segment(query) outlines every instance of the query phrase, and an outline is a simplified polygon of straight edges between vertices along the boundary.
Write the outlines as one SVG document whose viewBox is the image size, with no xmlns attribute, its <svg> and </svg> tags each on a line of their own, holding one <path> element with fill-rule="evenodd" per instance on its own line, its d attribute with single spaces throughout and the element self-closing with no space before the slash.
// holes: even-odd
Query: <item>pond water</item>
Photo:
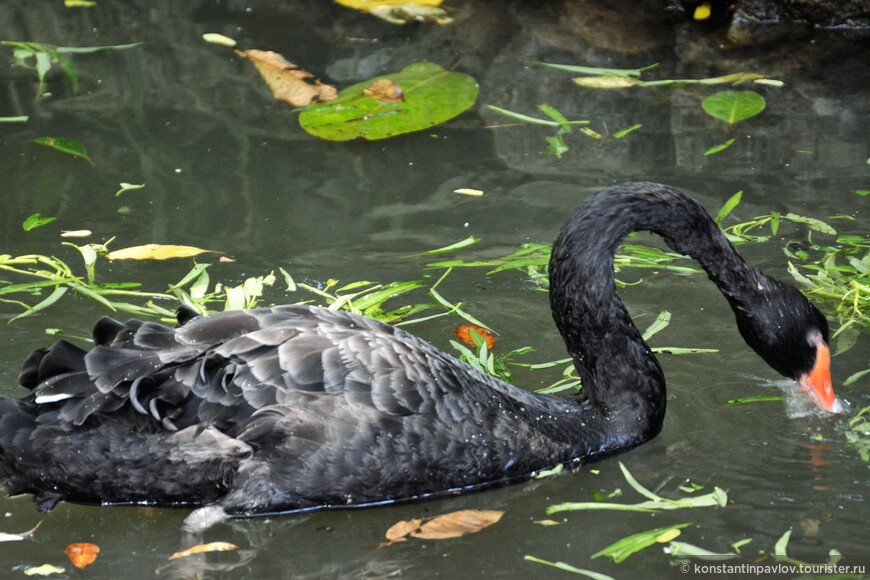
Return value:
<svg viewBox="0 0 870 580">
<path fill-rule="evenodd" d="M 713 30 L 644 13 L 616 14 L 580 3 L 466 2 L 454 9 L 452 24 L 395 26 L 324 1 L 102 2 L 87 10 L 6 0 L 0 8 L 4 39 L 72 46 L 145 43 L 130 50 L 71 56 L 81 78 L 77 95 L 57 67 L 47 76 L 51 97 L 36 99 L 36 74 L 12 67 L 11 48 L 0 48 L 0 116 L 29 115 L 28 123 L 0 123 L 0 254 L 54 254 L 81 269 L 76 250 L 61 245 L 60 230 L 92 229 L 91 240 L 116 248 L 148 243 L 185 244 L 221 251 L 234 262 L 209 258 L 211 279 L 231 286 L 284 267 L 298 282 L 434 280 L 443 272 L 425 268 L 434 259 L 417 255 L 475 235 L 483 241 L 455 255 L 467 259 L 501 257 L 526 242 L 549 243 L 565 217 L 588 195 L 613 183 L 634 180 L 660 181 L 684 189 L 714 213 L 735 191 L 745 192 L 731 224 L 776 210 L 830 221 L 843 233 L 867 235 L 869 199 L 854 192 L 870 188 L 870 71 L 866 68 L 867 41 L 826 33 L 754 49 L 727 50 Z M 791 529 L 790 553 L 820 562 L 832 548 L 851 556 L 870 556 L 866 531 L 870 470 L 846 436 L 846 418 L 795 414 L 784 401 L 726 406 L 722 402 L 744 396 L 781 394 L 775 374 L 742 343 L 726 303 L 704 277 L 646 270 L 623 271 L 621 279 L 641 282 L 620 292 L 642 329 L 663 309 L 674 313 L 671 323 L 651 344 L 719 349 L 717 353 L 660 357 L 669 385 L 669 409 L 663 434 L 620 458 L 639 482 L 667 497 L 682 497 L 686 482 L 728 490 L 728 506 L 659 513 L 591 511 L 555 515 L 558 526 L 539 526 L 548 506 L 623 489 L 622 503 L 640 502 L 613 459 L 572 473 L 484 493 L 374 509 L 335 511 L 235 522 L 211 528 L 203 540 L 234 542 L 240 551 L 168 563 L 182 541 L 179 529 L 187 510 L 59 504 L 50 514 L 38 514 L 29 497 L 0 498 L 0 532 L 20 532 L 42 522 L 32 541 L 0 543 L 0 575 L 10 575 L 17 566 L 49 563 L 70 568 L 63 551 L 70 542 L 94 542 L 102 550 L 88 577 L 203 574 L 207 577 L 547 576 L 559 572 L 524 560 L 525 554 L 621 577 L 676 575 L 660 544 L 616 564 L 591 555 L 627 535 L 671 524 L 689 523 L 679 539 L 720 553 L 748 537 L 743 553 L 771 552 L 778 538 Z M 333 143 L 307 136 L 287 106 L 274 102 L 252 66 L 228 49 L 201 41 L 207 31 L 232 36 L 241 46 L 276 51 L 340 88 L 426 60 L 473 75 L 481 85 L 477 107 L 441 127 L 384 141 Z M 452 271 L 438 291 L 499 332 L 498 352 L 533 345 L 523 362 L 544 362 L 565 357 L 544 295 L 520 272 Z M 625 68 L 661 63 L 647 78 L 701 78 L 742 71 L 784 80 L 784 87 L 752 86 L 767 98 L 767 111 L 730 129 L 701 110 L 700 101 L 717 86 L 595 92 L 572 85 L 569 74 L 526 65 L 531 60 Z M 16 373 L 28 351 L 51 342 L 46 327 L 84 336 L 107 307 L 69 294 L 42 313 L 3 325 L 0 394 L 17 396 Z M 412 541 L 377 549 L 393 522 L 471 508 L 505 510 L 502 522 L 477 534 L 443 541 Z M 570 149 L 561 159 L 542 154 L 553 128 L 515 126 L 484 108 L 488 104 L 532 115 L 545 102 L 608 138 L 598 141 L 575 131 L 564 138 Z M 189 260 L 98 263 L 99 280 L 142 282 L 147 289 L 163 290 L 191 269 Z M 867 366 L 870 340 L 864 331 L 852 348 L 834 359 L 834 386 L 854 411 L 870 403 L 866 378 L 844 388 L 843 379 Z M 784 222 L 777 238 L 743 248 L 750 261 L 788 280 L 785 241 L 808 239 L 807 228 Z M 439 317 L 409 328 L 447 351 L 457 317 Z M 29 142 L 41 136 L 69 137 L 86 145 L 94 164 Z M 514 368 L 515 382 L 535 390 L 560 379 L 562 366 L 544 372 Z M 280 277 L 261 303 L 284 303 L 317 298 L 301 289 L 289 293 Z M 20 223 L 35 211 L 58 220 L 26 233 Z M 0 303 L 0 318 L 8 320 L 21 311 L 14 303 Z M 734 137 L 734 146 L 706 157 L 704 150 Z M 644 126 L 619 141 L 609 136 L 637 122 Z M 394 300 L 394 306 L 428 299 L 424 291 Z M 115 197 L 121 182 L 146 185 Z M 482 197 L 457 195 L 456 188 L 481 189 Z"/>
</svg>

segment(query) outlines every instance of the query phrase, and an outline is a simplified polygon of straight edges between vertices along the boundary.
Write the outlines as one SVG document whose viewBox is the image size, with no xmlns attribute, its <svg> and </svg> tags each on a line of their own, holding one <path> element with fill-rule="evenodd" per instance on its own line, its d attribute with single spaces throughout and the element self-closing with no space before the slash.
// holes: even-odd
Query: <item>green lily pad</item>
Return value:
<svg viewBox="0 0 870 580">
<path fill-rule="evenodd" d="M 748 91 L 723 91 L 715 93 L 705 98 L 702 103 L 703 109 L 710 115 L 731 125 L 758 115 L 765 109 L 766 105 L 765 99 L 758 92 Z"/>
<path fill-rule="evenodd" d="M 445 70 L 436 64 L 422 62 L 410 65 L 398 73 L 387 75 L 356 84 L 341 91 L 338 98 L 329 102 L 311 106 L 301 112 L 299 121 L 304 130 L 317 137 L 333 141 L 343 141 L 362 137 L 369 140 L 375 140 L 426 129 L 445 122 L 473 106 L 479 93 L 476 80 L 470 76 L 459 72 Z M 379 96 L 373 87 L 387 85 L 392 89 Z"/>
</svg>

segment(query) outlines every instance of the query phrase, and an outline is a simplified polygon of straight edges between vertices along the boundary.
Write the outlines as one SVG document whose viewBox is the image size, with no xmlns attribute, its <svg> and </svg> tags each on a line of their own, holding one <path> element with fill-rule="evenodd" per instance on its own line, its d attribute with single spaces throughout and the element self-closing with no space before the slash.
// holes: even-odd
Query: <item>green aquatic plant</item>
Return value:
<svg viewBox="0 0 870 580">
<path fill-rule="evenodd" d="M 488 109 L 495 113 L 523 124 L 538 125 L 557 128 L 557 132 L 553 135 L 546 138 L 548 149 L 542 153 L 560 158 L 571 149 L 564 141 L 564 136 L 573 132 L 573 127 L 580 125 L 579 131 L 586 136 L 596 139 L 607 139 L 603 135 L 585 126 L 591 123 L 587 120 L 578 120 L 570 121 L 556 108 L 546 104 L 539 104 L 538 109 L 549 119 L 544 119 L 527 115 L 491 105 L 487 105 Z M 636 123 L 628 127 L 613 133 L 612 138 L 618 140 L 641 128 L 642 124 Z M 505 125 L 492 125 L 488 128 L 492 129 L 505 127 Z"/>
<path fill-rule="evenodd" d="M 15 65 L 35 70 L 39 81 L 37 96 L 44 97 L 51 96 L 46 91 L 46 76 L 55 64 L 63 71 L 67 78 L 74 94 L 78 92 L 79 77 L 77 68 L 68 56 L 74 54 L 89 54 L 103 51 L 116 50 L 125 50 L 138 47 L 141 43 L 107 46 L 83 47 L 66 47 L 36 42 L 0 41 L 0 45 L 12 48 Z"/>
</svg>

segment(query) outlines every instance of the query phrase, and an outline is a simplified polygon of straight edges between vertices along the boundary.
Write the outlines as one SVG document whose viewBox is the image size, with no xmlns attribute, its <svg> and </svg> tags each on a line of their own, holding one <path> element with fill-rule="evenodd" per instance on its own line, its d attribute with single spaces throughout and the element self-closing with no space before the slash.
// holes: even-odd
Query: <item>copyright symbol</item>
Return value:
<svg viewBox="0 0 870 580">
<path fill-rule="evenodd" d="M 690 564 L 686 562 L 685 562 L 679 565 L 679 567 L 681 572 L 685 574 L 689 573 L 690 569 Z"/>
</svg>

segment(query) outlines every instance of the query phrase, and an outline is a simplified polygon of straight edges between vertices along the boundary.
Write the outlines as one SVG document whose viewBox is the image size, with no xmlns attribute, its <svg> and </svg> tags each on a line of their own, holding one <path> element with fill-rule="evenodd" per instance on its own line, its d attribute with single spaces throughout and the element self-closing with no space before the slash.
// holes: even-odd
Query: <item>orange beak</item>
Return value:
<svg viewBox="0 0 870 580">
<path fill-rule="evenodd" d="M 841 409 L 833 391 L 830 370 L 830 364 L 831 360 L 829 348 L 823 340 L 819 339 L 816 345 L 817 353 L 815 364 L 810 372 L 799 377 L 799 382 L 803 388 L 820 408 L 830 412 L 840 412 Z"/>
</svg>

